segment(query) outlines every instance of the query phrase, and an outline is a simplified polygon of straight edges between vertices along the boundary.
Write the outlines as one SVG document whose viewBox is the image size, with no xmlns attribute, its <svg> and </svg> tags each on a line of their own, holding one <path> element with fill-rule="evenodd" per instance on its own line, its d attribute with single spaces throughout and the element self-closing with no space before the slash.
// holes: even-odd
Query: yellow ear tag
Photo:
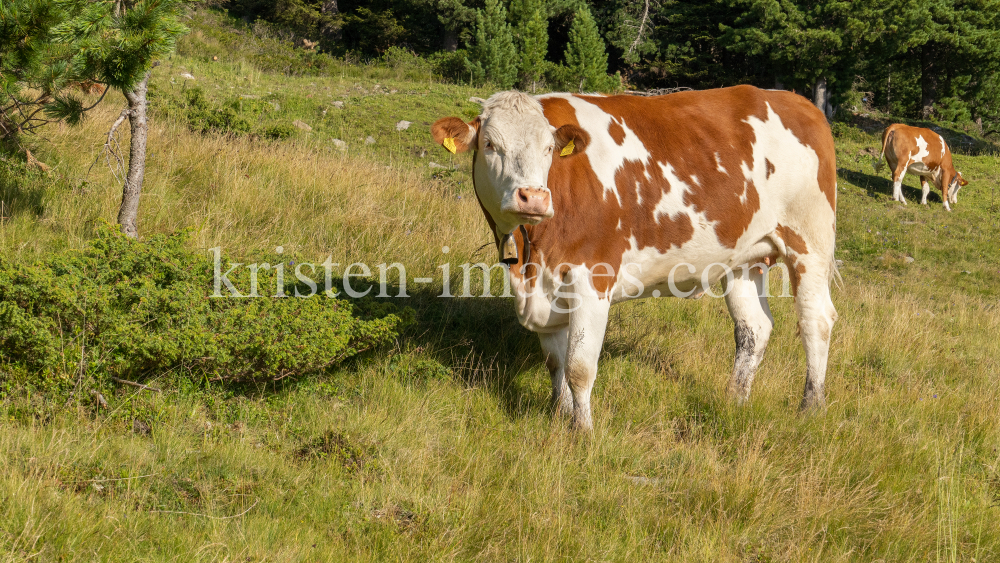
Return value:
<svg viewBox="0 0 1000 563">
<path fill-rule="evenodd" d="M 442 144 L 448 151 L 454 154 L 457 152 L 457 149 L 454 138 L 449 137 L 444 139 Z"/>
<path fill-rule="evenodd" d="M 560 156 L 564 157 L 572 154 L 575 148 L 573 140 L 570 140 L 564 147 L 560 152 Z"/>
</svg>

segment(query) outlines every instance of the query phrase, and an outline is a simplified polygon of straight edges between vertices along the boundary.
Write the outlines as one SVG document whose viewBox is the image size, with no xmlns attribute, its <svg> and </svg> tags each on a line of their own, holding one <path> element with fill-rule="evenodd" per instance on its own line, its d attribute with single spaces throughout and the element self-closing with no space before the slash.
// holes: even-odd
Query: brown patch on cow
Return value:
<svg viewBox="0 0 1000 563">
<path fill-rule="evenodd" d="M 776 233 L 785 243 L 787 248 L 797 254 L 808 254 L 808 248 L 804 238 L 791 228 L 780 224 L 775 229 Z"/>
<path fill-rule="evenodd" d="M 802 262 L 794 259 L 790 260 L 786 256 L 785 262 L 793 267 L 788 268 L 790 279 L 792 292 L 793 296 L 797 296 L 797 292 L 802 275 L 806 274 L 806 269 Z"/>
<path fill-rule="evenodd" d="M 774 165 L 769 159 L 765 159 L 766 169 L 766 179 L 769 179 L 771 175 L 775 172 L 776 169 Z"/>
<path fill-rule="evenodd" d="M 667 194 L 673 188 L 663 177 L 661 166 L 670 166 L 676 176 L 688 185 L 683 203 L 704 215 L 709 222 L 714 222 L 717 237 L 725 247 L 734 248 L 760 206 L 756 185 L 741 174 L 724 173 L 718 170 L 719 163 L 728 171 L 740 171 L 742 163 L 753 163 L 752 146 L 755 141 L 754 129 L 746 121 L 750 115 L 763 120 L 768 116 L 762 91 L 749 87 L 738 87 L 707 92 L 683 92 L 671 95 L 647 98 L 632 96 L 597 97 L 581 95 L 577 97 L 597 106 L 618 121 L 627 122 L 637 137 L 651 154 L 648 172 Z M 707 150 L 706 139 L 718 146 L 732 145 L 730 149 L 719 152 L 720 162 L 716 162 L 716 151 Z M 704 115 L 712 115 L 714 119 L 703 119 Z M 619 186 L 620 193 L 628 190 Z"/>
<path fill-rule="evenodd" d="M 625 132 L 622 126 L 616 121 L 613 119 L 609 126 L 608 132 L 616 144 L 620 146 L 623 145 L 625 138 Z"/>
<path fill-rule="evenodd" d="M 456 117 L 448 117 L 437 120 L 432 126 L 431 130 L 433 138 L 438 144 L 442 144 L 446 138 L 450 138 L 454 139 L 456 147 L 456 152 L 464 152 L 472 148 L 480 127 L 481 121 L 479 117 L 468 123 Z"/>
</svg>

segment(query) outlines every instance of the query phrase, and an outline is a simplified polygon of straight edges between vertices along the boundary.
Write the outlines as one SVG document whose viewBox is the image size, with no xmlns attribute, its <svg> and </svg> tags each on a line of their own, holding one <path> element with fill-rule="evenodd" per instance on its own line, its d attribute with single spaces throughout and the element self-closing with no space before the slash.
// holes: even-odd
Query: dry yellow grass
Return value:
<svg viewBox="0 0 1000 563">
<path fill-rule="evenodd" d="M 202 248 L 221 246 L 225 252 L 244 256 L 284 246 L 286 254 L 320 262 L 332 253 L 335 262 L 363 261 L 372 264 L 402 260 L 431 272 L 439 262 L 442 245 L 448 245 L 460 256 L 468 256 L 491 237 L 481 229 L 478 206 L 471 198 L 461 199 L 450 185 L 429 180 L 414 168 L 340 155 L 335 148 L 314 143 L 279 143 L 220 135 L 202 135 L 188 131 L 183 124 L 153 118 L 150 131 L 148 169 L 143 189 L 139 223 L 142 233 L 170 232 L 193 226 L 193 243 Z M 57 190 L 47 191 L 35 209 L 13 189 L 0 245 L 7 256 L 44 253 L 54 244 L 83 245 L 98 220 L 115 218 L 122 191 L 102 157 L 87 176 L 88 165 L 100 155 L 105 131 L 118 112 L 107 103 L 91 113 L 82 127 L 52 131 L 48 142 L 40 142 L 39 155 L 53 170 L 45 181 L 56 179 Z M 127 134 L 121 141 L 127 147 Z"/>
</svg>

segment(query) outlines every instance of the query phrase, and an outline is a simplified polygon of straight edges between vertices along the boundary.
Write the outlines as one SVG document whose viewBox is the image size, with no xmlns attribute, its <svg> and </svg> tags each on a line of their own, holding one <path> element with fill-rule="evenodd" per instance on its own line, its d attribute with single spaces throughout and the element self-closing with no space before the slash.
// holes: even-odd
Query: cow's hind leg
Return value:
<svg viewBox="0 0 1000 563">
<path fill-rule="evenodd" d="M 926 178 L 920 176 L 920 180 L 922 189 L 922 196 L 921 205 L 928 205 L 927 198 L 930 191 L 930 187 L 928 182 Z"/>
<path fill-rule="evenodd" d="M 906 205 L 907 203 L 902 192 L 902 182 L 906 172 L 907 167 L 906 164 L 909 160 L 909 156 L 908 153 L 904 159 L 898 159 L 893 174 L 893 200 L 898 201 Z"/>
<path fill-rule="evenodd" d="M 557 416 L 570 416 L 573 412 L 573 397 L 565 375 L 565 371 L 568 349 L 568 326 L 558 331 L 551 333 L 538 333 L 545 359 L 545 363 L 550 373 L 552 384 L 552 405 Z"/>
<path fill-rule="evenodd" d="M 763 357 L 773 326 L 773 321 L 766 296 L 764 280 L 766 270 L 752 267 L 745 271 L 743 276 L 733 280 L 726 295 L 726 303 L 734 323 L 734 334 L 736 346 L 735 360 L 729 384 L 729 393 L 739 405 L 745 403 L 749 397 L 755 373 Z"/>
<path fill-rule="evenodd" d="M 806 355 L 807 369 L 804 393 L 800 408 L 804 410 L 825 406 L 824 387 L 832 328 L 837 318 L 837 314 L 830 295 L 830 282 L 834 267 L 831 253 L 820 252 L 811 253 L 789 256 L 791 265 L 790 271 L 799 321 L 799 330 Z"/>
</svg>

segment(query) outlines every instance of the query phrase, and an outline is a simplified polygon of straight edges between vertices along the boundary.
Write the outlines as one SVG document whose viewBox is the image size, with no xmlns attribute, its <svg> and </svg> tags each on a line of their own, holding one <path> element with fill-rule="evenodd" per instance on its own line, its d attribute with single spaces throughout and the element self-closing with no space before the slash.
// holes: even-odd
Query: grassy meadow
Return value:
<svg viewBox="0 0 1000 563">
<path fill-rule="evenodd" d="M 391 346 L 361 356 L 314 377 L 257 385 L 195 384 L 169 373 L 149 375 L 160 393 L 89 380 L 109 403 L 101 408 L 82 393 L 73 400 L 43 383 L 0 375 L 0 555 L 4 561 L 844 561 L 1000 561 L 1000 310 L 1000 199 L 1000 148 L 941 123 L 967 185 L 949 214 L 935 191 L 922 207 L 916 178 L 905 180 L 906 208 L 892 201 L 887 173 L 872 171 L 884 116 L 857 116 L 834 123 L 838 155 L 838 248 L 843 284 L 832 293 L 840 318 L 834 330 L 827 382 L 828 408 L 812 417 L 797 413 L 806 371 L 791 299 L 772 298 L 775 328 L 748 407 L 733 407 L 725 393 L 734 353 L 731 321 L 722 300 L 650 300 L 619 305 L 613 310 L 594 394 L 594 433 L 580 436 L 549 413 L 549 382 L 536 337 L 518 325 L 511 302 L 498 298 L 441 299 L 440 265 L 494 260 L 493 238 L 472 193 L 469 156 L 453 156 L 433 144 L 427 126 L 440 116 L 472 117 L 489 90 L 439 83 L 418 60 L 345 64 L 305 55 L 199 10 L 177 53 L 154 70 L 148 163 L 138 228 L 143 236 L 191 227 L 193 249 L 217 247 L 245 262 L 272 260 L 278 245 L 290 261 L 406 263 L 408 277 L 435 277 L 395 303 L 414 308 L 417 320 Z M 84 247 L 102 220 L 114 220 L 122 191 L 100 153 L 106 131 L 124 103 L 111 93 L 80 127 L 52 127 L 27 142 L 47 173 L 9 155 L 0 162 L 0 253 L 12 260 L 31 261 L 51 252 Z M 221 120 L 237 131 L 221 132 L 205 125 Z"/>
</svg>

